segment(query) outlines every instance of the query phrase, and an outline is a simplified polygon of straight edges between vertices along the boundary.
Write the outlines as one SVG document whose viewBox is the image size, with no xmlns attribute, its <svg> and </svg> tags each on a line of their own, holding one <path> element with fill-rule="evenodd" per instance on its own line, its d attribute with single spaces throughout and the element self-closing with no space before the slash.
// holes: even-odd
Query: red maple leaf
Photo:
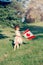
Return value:
<svg viewBox="0 0 43 65">
<path fill-rule="evenodd" d="M 31 35 L 27 33 L 26 36 L 30 36 Z"/>
</svg>

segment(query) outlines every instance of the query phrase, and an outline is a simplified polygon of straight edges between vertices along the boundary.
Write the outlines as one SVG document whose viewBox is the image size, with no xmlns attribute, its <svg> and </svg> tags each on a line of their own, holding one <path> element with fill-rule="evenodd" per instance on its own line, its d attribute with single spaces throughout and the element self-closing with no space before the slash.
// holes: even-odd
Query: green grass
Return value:
<svg viewBox="0 0 43 65">
<path fill-rule="evenodd" d="M 36 38 L 32 40 L 26 41 L 26 44 L 21 45 L 20 49 L 19 49 L 15 51 L 13 49 L 12 45 L 12 41 L 14 38 L 14 29 L 10 28 L 11 27 L 7 27 L 3 28 L 0 24 L 0 36 L 1 34 L 0 41 L 0 65 L 43 65 L 43 23 L 31 23 L 33 24 L 28 24 L 26 28 L 26 24 L 24 28 L 21 28 L 22 31 L 26 29 L 27 28 L 29 28 L 36 36 Z"/>
</svg>

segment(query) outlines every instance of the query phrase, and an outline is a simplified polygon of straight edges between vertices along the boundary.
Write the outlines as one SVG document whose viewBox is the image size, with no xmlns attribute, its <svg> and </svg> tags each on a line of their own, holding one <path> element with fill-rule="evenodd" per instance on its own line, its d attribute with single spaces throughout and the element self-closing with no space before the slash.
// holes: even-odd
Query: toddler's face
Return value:
<svg viewBox="0 0 43 65">
<path fill-rule="evenodd" d="M 19 28 L 17 28 L 15 29 L 19 31 Z"/>
</svg>

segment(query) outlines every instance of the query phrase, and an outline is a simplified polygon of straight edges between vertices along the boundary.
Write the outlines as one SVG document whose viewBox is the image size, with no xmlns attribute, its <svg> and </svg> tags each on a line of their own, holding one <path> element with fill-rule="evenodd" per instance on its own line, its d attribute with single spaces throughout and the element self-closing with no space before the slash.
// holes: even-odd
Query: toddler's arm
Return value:
<svg viewBox="0 0 43 65">
<path fill-rule="evenodd" d="M 22 34 L 22 39 L 25 41 L 30 41 L 28 39 L 24 37 L 24 33 L 22 31 L 21 36 Z"/>
</svg>

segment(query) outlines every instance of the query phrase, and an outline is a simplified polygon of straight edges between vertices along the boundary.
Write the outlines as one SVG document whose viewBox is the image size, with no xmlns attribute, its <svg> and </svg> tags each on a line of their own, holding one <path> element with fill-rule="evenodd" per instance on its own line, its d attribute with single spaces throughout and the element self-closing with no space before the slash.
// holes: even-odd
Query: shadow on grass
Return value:
<svg viewBox="0 0 43 65">
<path fill-rule="evenodd" d="M 21 31 L 26 31 L 24 30 L 29 29 L 32 33 L 36 34 L 40 34 L 43 33 L 43 27 L 38 26 L 34 26 L 30 25 L 32 26 L 28 25 L 23 26 L 25 27 L 21 27 Z"/>
<path fill-rule="evenodd" d="M 1 30 L 0 30 L 1 33 L 3 31 Z"/>
<path fill-rule="evenodd" d="M 9 37 L 4 35 L 5 34 L 0 34 L 0 39 L 4 39 Z"/>
<path fill-rule="evenodd" d="M 11 41 L 13 49 L 14 47 L 14 40 L 10 39 L 9 41 Z"/>
</svg>

